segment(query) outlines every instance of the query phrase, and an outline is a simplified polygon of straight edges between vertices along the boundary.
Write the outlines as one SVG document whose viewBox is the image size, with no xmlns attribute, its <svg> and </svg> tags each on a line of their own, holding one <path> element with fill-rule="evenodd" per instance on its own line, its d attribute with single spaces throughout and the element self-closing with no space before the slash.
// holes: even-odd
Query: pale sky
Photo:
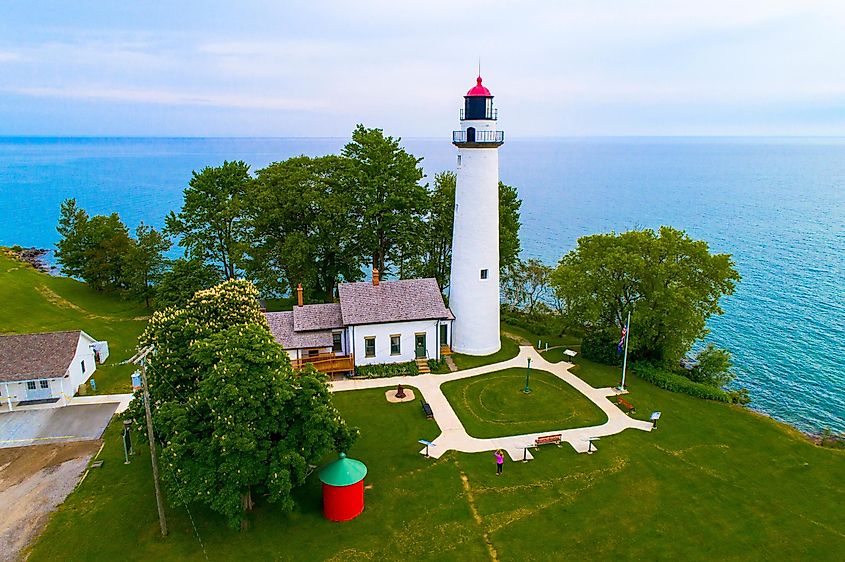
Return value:
<svg viewBox="0 0 845 562">
<path fill-rule="evenodd" d="M 496 97 L 501 126 L 510 137 L 600 135 L 845 135 L 845 0 L 729 0 L 687 1 L 645 0 L 521 1 L 320 1 L 300 2 L 206 1 L 159 2 L 3 0 L 0 6 L 0 135 L 320 136 L 348 136 L 356 123 L 385 128 L 391 134 L 406 137 L 443 137 L 456 127 L 463 94 L 473 85 L 479 56 L 484 82 Z"/>
</svg>

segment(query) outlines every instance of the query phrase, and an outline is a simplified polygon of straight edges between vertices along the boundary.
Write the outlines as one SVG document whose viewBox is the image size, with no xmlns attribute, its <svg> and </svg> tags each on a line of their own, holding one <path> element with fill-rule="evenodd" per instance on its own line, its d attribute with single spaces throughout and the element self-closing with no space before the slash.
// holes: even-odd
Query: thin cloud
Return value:
<svg viewBox="0 0 845 562">
<path fill-rule="evenodd" d="M 154 104 L 222 107 L 252 109 L 283 110 L 316 110 L 324 106 L 320 101 L 313 100 L 268 96 L 254 96 L 237 93 L 233 94 L 201 94 L 160 90 L 132 89 L 119 89 L 103 87 L 25 87 L 4 90 L 11 93 L 24 96 L 107 101 Z"/>
</svg>

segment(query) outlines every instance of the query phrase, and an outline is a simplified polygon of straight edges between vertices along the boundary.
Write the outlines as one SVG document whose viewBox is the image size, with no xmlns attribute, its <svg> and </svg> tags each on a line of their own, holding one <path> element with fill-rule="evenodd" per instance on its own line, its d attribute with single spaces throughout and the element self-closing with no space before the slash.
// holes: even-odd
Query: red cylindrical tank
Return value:
<svg viewBox="0 0 845 562">
<path fill-rule="evenodd" d="M 367 473 L 367 468 L 362 462 L 347 458 L 345 453 L 341 452 L 338 459 L 322 468 L 318 474 L 323 484 L 323 492 L 324 514 L 327 519 L 334 521 L 348 521 L 358 516 L 364 510 L 364 478 Z"/>
<path fill-rule="evenodd" d="M 358 481 L 358 483 L 346 486 L 332 486 L 327 484 L 323 484 L 323 494 L 324 516 L 331 521 L 348 521 L 358 516 L 364 510 L 364 480 Z"/>
</svg>

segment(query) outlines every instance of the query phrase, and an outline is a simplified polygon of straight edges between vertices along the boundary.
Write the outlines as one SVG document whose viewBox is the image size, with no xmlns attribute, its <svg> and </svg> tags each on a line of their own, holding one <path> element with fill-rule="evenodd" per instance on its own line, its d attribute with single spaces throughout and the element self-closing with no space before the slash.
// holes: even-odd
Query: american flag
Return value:
<svg viewBox="0 0 845 562">
<path fill-rule="evenodd" d="M 627 330 L 626 327 L 622 327 L 621 337 L 617 347 L 617 352 L 622 353 L 625 340 L 627 334 Z"/>
</svg>

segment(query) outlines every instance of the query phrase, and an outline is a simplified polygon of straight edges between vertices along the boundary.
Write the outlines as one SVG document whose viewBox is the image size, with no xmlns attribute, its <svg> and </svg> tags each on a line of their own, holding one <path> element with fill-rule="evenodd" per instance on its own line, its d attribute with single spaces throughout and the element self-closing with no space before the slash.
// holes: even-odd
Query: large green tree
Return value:
<svg viewBox="0 0 845 562">
<path fill-rule="evenodd" d="M 360 233 L 360 217 L 356 203 L 351 160 L 342 157 L 328 156 L 316 158 L 301 156 L 272 164 L 258 171 L 245 205 L 250 228 L 248 272 L 268 292 L 279 292 L 302 283 L 309 295 L 331 299 L 337 281 L 353 281 L 363 278 L 362 267 L 368 260 L 358 240 Z"/>
<path fill-rule="evenodd" d="M 343 148 L 342 155 L 350 159 L 354 181 L 352 186 L 358 214 L 361 218 L 358 243 L 373 267 L 379 270 L 385 276 L 402 264 L 404 259 L 420 249 L 424 218 L 428 212 L 430 199 L 427 188 L 421 182 L 424 176 L 419 159 L 405 151 L 400 144 L 401 139 L 385 136 L 381 129 L 367 128 L 359 124 L 353 132 L 351 141 Z"/>
<path fill-rule="evenodd" d="M 225 161 L 221 166 L 205 168 L 199 172 L 194 171 L 188 187 L 184 191 L 182 208 L 178 214 L 171 212 L 166 218 L 166 231 L 179 238 L 178 244 L 186 249 L 187 257 L 207 260 L 220 265 L 226 279 L 234 279 L 240 270 L 244 249 L 247 244 L 246 227 L 243 219 L 242 204 L 243 195 L 251 181 L 248 165 L 241 161 Z"/>
<path fill-rule="evenodd" d="M 144 300 L 148 308 L 155 291 L 155 284 L 159 282 L 166 268 L 167 260 L 164 255 L 172 246 L 171 241 L 160 232 L 142 222 L 136 229 L 134 242 L 131 246 L 125 258 L 125 263 L 129 288 L 133 295 Z"/>
<path fill-rule="evenodd" d="M 62 202 L 60 219 L 57 229 L 62 238 L 57 244 L 56 258 L 65 274 L 82 279 L 96 290 L 100 291 L 128 289 L 129 285 L 127 258 L 133 247 L 134 242 L 129 235 L 129 230 L 117 214 L 89 216 L 85 211 L 78 207 L 74 198 Z"/>
<path fill-rule="evenodd" d="M 499 223 L 500 269 L 503 270 L 517 263 L 521 249 L 519 230 L 521 225 L 520 218 L 520 210 L 522 202 L 515 187 L 499 182 Z"/>
<path fill-rule="evenodd" d="M 577 247 L 563 257 L 552 276 L 552 283 L 558 297 L 564 304 L 564 313 L 569 323 L 593 330 L 619 330 L 624 325 L 627 313 L 633 312 L 629 351 L 636 357 L 658 360 L 677 360 L 690 349 L 691 345 L 706 334 L 706 321 L 711 315 L 723 313 L 718 303 L 722 296 L 732 294 L 740 277 L 729 254 L 711 254 L 706 242 L 691 239 L 685 232 L 664 226 L 657 232 L 650 229 L 588 236 L 579 239 Z"/>
<path fill-rule="evenodd" d="M 285 353 L 274 340 L 256 302 L 257 291 L 248 281 L 230 281 L 198 293 L 182 308 L 155 312 L 139 342 L 143 346 L 154 346 L 154 354 L 149 357 L 147 374 L 153 412 L 153 427 L 161 446 L 162 482 L 173 501 L 202 503 L 226 517 L 232 526 L 243 524 L 256 499 L 264 497 L 285 511 L 294 508 L 292 490 L 304 482 L 310 466 L 318 463 L 328 452 L 348 449 L 357 433 L 348 427 L 332 404 L 325 377 L 312 370 L 295 374 Z M 136 399 L 131 410 L 137 417 L 142 407 Z"/>
<path fill-rule="evenodd" d="M 156 304 L 157 308 L 163 308 L 171 306 L 180 307 L 185 305 L 194 295 L 198 291 L 210 288 L 218 284 L 223 280 L 220 270 L 201 259 L 191 259 L 179 258 L 171 262 L 169 269 L 161 275 L 155 288 Z"/>
</svg>

